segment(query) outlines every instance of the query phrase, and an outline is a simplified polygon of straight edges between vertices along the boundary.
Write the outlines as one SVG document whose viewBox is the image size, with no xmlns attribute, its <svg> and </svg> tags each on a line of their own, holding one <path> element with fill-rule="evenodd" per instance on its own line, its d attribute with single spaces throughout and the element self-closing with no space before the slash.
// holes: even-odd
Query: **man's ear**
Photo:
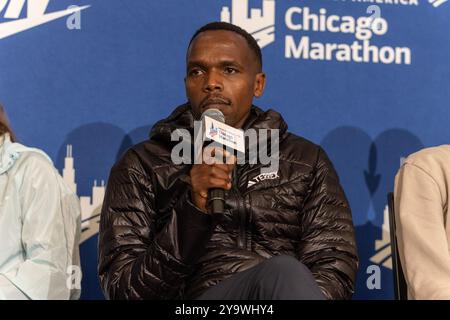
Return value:
<svg viewBox="0 0 450 320">
<path fill-rule="evenodd" d="M 266 74 L 261 72 L 256 75 L 255 79 L 254 96 L 257 97 L 261 97 L 263 94 L 265 88 L 266 80 Z"/>
</svg>

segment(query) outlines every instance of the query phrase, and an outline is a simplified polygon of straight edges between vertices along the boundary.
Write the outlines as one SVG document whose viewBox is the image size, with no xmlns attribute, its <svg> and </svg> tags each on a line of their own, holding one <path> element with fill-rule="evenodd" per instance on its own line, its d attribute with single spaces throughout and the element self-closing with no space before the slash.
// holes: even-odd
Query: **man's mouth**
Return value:
<svg viewBox="0 0 450 320">
<path fill-rule="evenodd" d="M 231 102 L 227 99 L 220 97 L 216 97 L 212 98 L 209 98 L 204 101 L 201 105 L 201 110 L 204 111 L 208 109 L 215 108 L 221 110 L 230 106 L 231 104 Z"/>
</svg>

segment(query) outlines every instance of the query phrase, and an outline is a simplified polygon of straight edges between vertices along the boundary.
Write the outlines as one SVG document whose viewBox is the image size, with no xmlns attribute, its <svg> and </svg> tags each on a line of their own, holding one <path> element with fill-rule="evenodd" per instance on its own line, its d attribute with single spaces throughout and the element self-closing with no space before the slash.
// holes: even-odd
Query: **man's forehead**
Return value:
<svg viewBox="0 0 450 320">
<path fill-rule="evenodd" d="M 226 41 L 236 41 L 240 43 L 242 42 L 246 42 L 246 39 L 241 35 L 236 32 L 229 30 L 207 30 L 201 32 L 193 39 L 192 43 L 197 42 L 200 40 L 204 40 L 206 38 L 210 41 L 215 41 L 219 42 Z"/>
<path fill-rule="evenodd" d="M 235 32 L 227 30 L 208 30 L 200 33 L 196 36 L 189 47 L 187 54 L 188 61 L 192 59 L 196 59 L 201 56 L 206 56 L 211 51 L 216 51 L 222 56 L 226 55 L 227 56 L 236 58 L 241 57 L 250 57 L 253 53 L 245 38 L 239 34 Z"/>
<path fill-rule="evenodd" d="M 214 50 L 216 47 L 217 49 L 224 48 L 231 48 L 245 54 L 249 53 L 251 50 L 245 38 L 239 34 L 235 32 L 227 30 L 208 30 L 200 33 L 194 38 L 188 50 L 188 58 L 192 53 L 199 54 L 205 54 L 204 49 Z"/>
</svg>

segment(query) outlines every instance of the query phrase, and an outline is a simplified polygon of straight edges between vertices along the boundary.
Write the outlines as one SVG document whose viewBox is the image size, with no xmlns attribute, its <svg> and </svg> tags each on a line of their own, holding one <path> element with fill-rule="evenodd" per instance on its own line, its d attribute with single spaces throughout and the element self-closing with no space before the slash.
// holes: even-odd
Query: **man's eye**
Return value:
<svg viewBox="0 0 450 320">
<path fill-rule="evenodd" d="M 202 70 L 198 69 L 191 69 L 193 70 L 189 71 L 189 75 L 192 76 L 198 76 L 202 74 Z"/>
<path fill-rule="evenodd" d="M 225 73 L 229 74 L 233 74 L 238 72 L 239 71 L 235 68 L 231 67 L 226 67 L 225 69 Z"/>
</svg>

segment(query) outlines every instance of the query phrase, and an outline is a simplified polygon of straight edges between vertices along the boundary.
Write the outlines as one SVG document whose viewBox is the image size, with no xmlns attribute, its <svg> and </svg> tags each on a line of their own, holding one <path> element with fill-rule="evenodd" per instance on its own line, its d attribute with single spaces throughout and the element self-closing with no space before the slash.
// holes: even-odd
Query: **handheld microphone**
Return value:
<svg viewBox="0 0 450 320">
<path fill-rule="evenodd" d="M 214 188 L 209 190 L 208 201 L 210 207 L 213 214 L 224 213 L 225 209 L 225 194 L 224 189 L 218 188 Z M 204 111 L 201 117 L 203 128 L 207 130 L 205 118 L 208 117 L 217 121 L 221 123 L 225 123 L 225 118 L 223 114 L 220 110 L 216 109 L 209 109 Z"/>
</svg>

